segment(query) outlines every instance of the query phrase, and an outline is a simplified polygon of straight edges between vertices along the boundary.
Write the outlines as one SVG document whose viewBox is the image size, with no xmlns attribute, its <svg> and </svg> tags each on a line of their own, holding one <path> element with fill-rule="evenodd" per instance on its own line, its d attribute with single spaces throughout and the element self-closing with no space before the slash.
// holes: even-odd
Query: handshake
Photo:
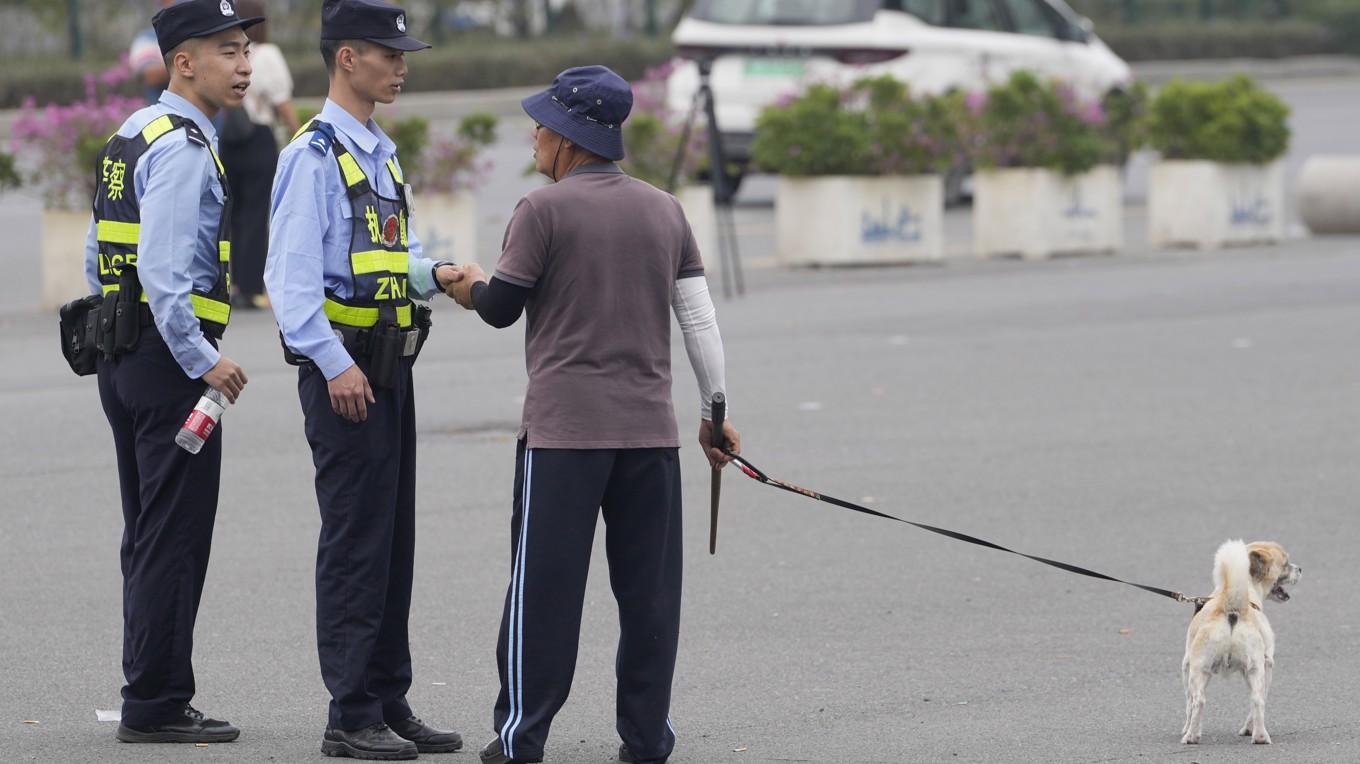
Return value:
<svg viewBox="0 0 1360 764">
<path fill-rule="evenodd" d="M 474 285 L 480 282 L 485 283 L 488 279 L 478 263 L 469 263 L 462 265 L 448 264 L 440 265 L 435 271 L 436 284 L 438 288 L 464 308 L 469 310 L 473 309 L 472 296 L 472 290 Z"/>
</svg>

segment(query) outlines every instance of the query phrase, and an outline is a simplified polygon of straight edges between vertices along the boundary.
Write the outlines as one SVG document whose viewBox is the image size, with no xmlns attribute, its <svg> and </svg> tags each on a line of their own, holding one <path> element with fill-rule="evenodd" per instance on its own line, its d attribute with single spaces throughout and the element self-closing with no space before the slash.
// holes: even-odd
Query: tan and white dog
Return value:
<svg viewBox="0 0 1360 764">
<path fill-rule="evenodd" d="M 1249 544 L 1235 540 L 1225 542 L 1217 551 L 1214 563 L 1214 592 L 1190 623 L 1182 669 L 1186 698 L 1186 717 L 1183 729 L 1182 744 L 1200 743 L 1207 682 L 1214 673 L 1239 672 L 1245 677 L 1250 693 L 1250 711 L 1240 735 L 1251 735 L 1254 743 L 1268 745 L 1271 741 L 1265 726 L 1264 708 L 1271 681 L 1274 662 L 1275 636 L 1262 608 L 1264 600 L 1287 601 L 1290 596 L 1283 587 L 1297 583 L 1301 575 L 1301 568 L 1289 562 L 1288 555 L 1280 545 L 1272 542 L 1256 542 Z"/>
</svg>

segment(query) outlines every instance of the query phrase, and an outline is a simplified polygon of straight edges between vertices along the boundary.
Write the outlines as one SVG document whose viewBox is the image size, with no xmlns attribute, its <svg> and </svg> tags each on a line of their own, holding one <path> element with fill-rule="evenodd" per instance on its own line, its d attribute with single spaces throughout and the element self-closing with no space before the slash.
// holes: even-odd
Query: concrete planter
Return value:
<svg viewBox="0 0 1360 764">
<path fill-rule="evenodd" d="M 450 193 L 416 193 L 413 217 L 414 230 L 423 245 L 425 257 L 435 260 L 444 259 L 462 263 L 480 261 L 477 246 L 477 202 L 474 195 L 466 190 Z"/>
<path fill-rule="evenodd" d="M 859 265 L 935 261 L 943 257 L 943 178 L 937 175 L 872 177 L 842 176 L 778 179 L 775 214 L 777 262 L 784 267 L 807 266 Z"/>
<path fill-rule="evenodd" d="M 1149 176 L 1149 239 L 1153 247 L 1188 246 L 1208 248 L 1279 241 L 1284 236 L 1284 166 L 1279 162 L 1268 165 L 1230 164 L 1205 161 L 1159 161 L 1151 166 Z"/>
<path fill-rule="evenodd" d="M 675 195 L 683 209 L 697 243 L 701 255 L 707 263 L 717 264 L 718 253 L 716 211 L 714 205 L 712 188 L 707 185 L 689 185 L 677 189 Z"/>
<path fill-rule="evenodd" d="M 1045 168 L 1009 168 L 980 171 L 974 175 L 973 223 L 975 253 L 980 256 L 1013 255 L 1036 259 L 1058 254 L 1096 253 L 1116 251 L 1123 245 L 1122 181 L 1117 167 L 1100 165 L 1085 173 L 1069 176 Z"/>
<path fill-rule="evenodd" d="M 55 310 L 65 303 L 90 293 L 85 276 L 85 244 L 92 213 L 87 209 L 80 210 L 44 208 L 42 217 L 40 309 Z"/>
</svg>

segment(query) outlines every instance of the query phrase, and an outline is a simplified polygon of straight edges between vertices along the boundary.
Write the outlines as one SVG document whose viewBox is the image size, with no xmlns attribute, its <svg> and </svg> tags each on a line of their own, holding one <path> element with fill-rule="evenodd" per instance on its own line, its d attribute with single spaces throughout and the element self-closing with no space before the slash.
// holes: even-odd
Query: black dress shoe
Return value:
<svg viewBox="0 0 1360 764">
<path fill-rule="evenodd" d="M 445 753 L 459 751 L 463 746 L 463 740 L 458 732 L 438 730 L 426 724 L 413 714 L 405 720 L 390 722 L 389 726 L 394 733 L 402 738 L 415 743 L 418 753 Z"/>
<path fill-rule="evenodd" d="M 239 729 L 224 721 L 210 719 L 190 706 L 186 706 L 181 720 L 147 727 L 134 727 L 120 723 L 116 735 L 117 739 L 126 743 L 221 743 L 235 741 L 240 735 Z"/>
<path fill-rule="evenodd" d="M 330 728 L 325 731 L 321 748 L 323 754 L 330 757 L 345 757 L 369 760 L 409 760 L 418 758 L 418 751 L 415 744 L 398 736 L 385 724 L 380 723 L 355 731 L 346 731 Z"/>
</svg>

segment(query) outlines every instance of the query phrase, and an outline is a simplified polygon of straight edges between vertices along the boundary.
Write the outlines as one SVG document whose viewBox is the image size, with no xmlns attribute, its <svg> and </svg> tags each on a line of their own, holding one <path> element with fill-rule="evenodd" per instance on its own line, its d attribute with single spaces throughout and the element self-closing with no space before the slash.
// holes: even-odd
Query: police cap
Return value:
<svg viewBox="0 0 1360 764">
<path fill-rule="evenodd" d="M 152 21 L 162 55 L 167 55 L 172 50 L 189 38 L 206 37 L 234 27 L 247 28 L 263 21 L 263 17 L 242 18 L 238 16 L 233 0 L 179 0 L 155 13 Z"/>
<path fill-rule="evenodd" d="M 321 40 L 364 40 L 400 51 L 414 51 L 430 48 L 431 45 L 407 35 L 406 13 L 402 8 L 382 0 L 326 0 L 323 7 Z"/>
</svg>

